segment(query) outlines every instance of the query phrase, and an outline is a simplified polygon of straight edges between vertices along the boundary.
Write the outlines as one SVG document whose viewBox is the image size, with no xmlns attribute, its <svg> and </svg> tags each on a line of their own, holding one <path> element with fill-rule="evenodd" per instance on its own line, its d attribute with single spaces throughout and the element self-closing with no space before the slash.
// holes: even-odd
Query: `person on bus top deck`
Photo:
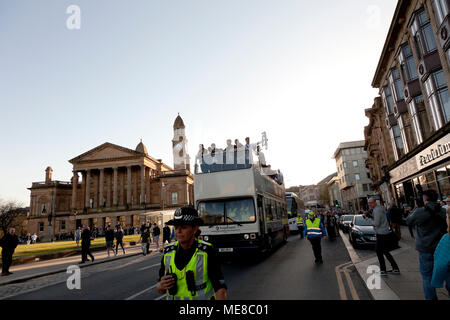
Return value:
<svg viewBox="0 0 450 320">
<path fill-rule="evenodd" d="M 214 252 L 212 245 L 196 238 L 200 233 L 199 226 L 203 224 L 203 220 L 199 218 L 198 211 L 192 207 L 184 207 L 176 209 L 173 219 L 166 223 L 175 226 L 175 235 L 178 240 L 164 250 L 164 255 L 161 261 L 161 266 L 159 272 L 159 279 L 156 289 L 161 294 L 167 293 L 167 300 L 227 300 L 226 286 L 219 262 Z M 202 269 L 206 266 L 207 270 Z M 176 278 L 172 276 L 175 274 Z"/>
<path fill-rule="evenodd" d="M 316 217 L 315 213 L 313 211 L 309 211 L 308 215 L 308 219 L 306 220 L 304 234 L 311 243 L 313 250 L 315 258 L 315 263 L 323 263 L 321 252 L 321 238 L 327 235 L 323 224 L 320 219 Z"/>
</svg>

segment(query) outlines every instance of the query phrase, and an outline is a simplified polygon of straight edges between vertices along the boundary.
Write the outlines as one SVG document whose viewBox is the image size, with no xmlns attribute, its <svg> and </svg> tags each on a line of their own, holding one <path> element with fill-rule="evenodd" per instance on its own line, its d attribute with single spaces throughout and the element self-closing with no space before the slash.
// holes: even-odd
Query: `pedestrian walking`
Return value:
<svg viewBox="0 0 450 320">
<path fill-rule="evenodd" d="M 38 237 L 36 234 L 37 233 L 34 233 L 31 238 L 32 242 L 32 244 L 35 244 Z"/>
<path fill-rule="evenodd" d="M 423 192 L 423 197 L 424 207 L 415 209 L 406 219 L 406 223 L 410 226 L 415 227 L 416 232 L 415 245 L 416 249 L 419 253 L 420 270 L 422 277 L 422 281 L 425 298 L 427 300 L 437 300 L 437 296 L 435 288 L 431 286 L 431 282 L 434 264 L 434 253 L 437 246 L 442 237 L 446 232 L 447 227 L 446 223 L 445 210 L 440 205 L 438 201 L 438 196 L 436 191 L 431 189 Z"/>
<path fill-rule="evenodd" d="M 447 233 L 443 236 L 438 245 L 435 251 L 434 256 L 434 263 L 432 279 L 431 284 L 434 288 L 442 288 L 444 281 L 449 295 L 450 297 L 450 208 L 446 208 L 447 222 Z"/>
<path fill-rule="evenodd" d="M 160 228 L 154 222 L 152 231 L 153 239 L 154 243 L 155 241 L 156 246 L 156 250 L 159 250 L 162 251 L 162 249 L 160 250 L 159 248 L 159 244 Z"/>
<path fill-rule="evenodd" d="M 327 235 L 323 224 L 320 219 L 316 217 L 315 213 L 311 210 L 308 214 L 308 218 L 305 224 L 306 224 L 304 234 L 311 243 L 314 254 L 315 259 L 315 263 L 323 264 L 323 260 L 321 250 L 321 238 Z"/>
<path fill-rule="evenodd" d="M 2 271 L 1 276 L 7 276 L 11 274 L 13 273 L 8 271 L 12 263 L 12 260 L 13 254 L 19 242 L 18 236 L 15 233 L 15 228 L 10 228 L 8 233 L 5 234 L 0 240 L 0 246 L 2 249 Z"/>
<path fill-rule="evenodd" d="M 392 233 L 385 211 L 384 207 L 377 205 L 376 201 L 373 197 L 368 200 L 369 207 L 372 209 L 373 213 L 367 212 L 363 215 L 364 218 L 371 221 L 372 224 L 376 233 L 376 253 L 379 261 L 380 267 L 380 275 L 386 276 L 388 272 L 395 274 L 399 274 L 400 272 L 399 268 L 396 262 L 390 253 L 397 245 L 392 242 L 398 238 Z M 387 271 L 384 257 L 386 257 L 392 266 L 392 270 Z"/>
<path fill-rule="evenodd" d="M 115 255 L 117 255 L 119 246 L 120 245 L 123 251 L 123 254 L 125 254 L 124 245 L 123 247 L 123 242 L 124 232 L 121 226 L 119 226 L 116 231 L 115 235 L 116 241 L 115 251 Z"/>
<path fill-rule="evenodd" d="M 326 217 L 326 227 L 329 240 L 332 241 L 336 238 L 335 229 L 336 222 L 334 216 L 329 212 Z"/>
<path fill-rule="evenodd" d="M 176 209 L 173 219 L 166 224 L 174 226 L 176 236 L 178 240 L 173 244 L 167 247 L 164 251 L 159 272 L 159 279 L 157 285 L 157 291 L 161 294 L 167 294 L 167 300 L 225 300 L 227 297 L 227 289 L 221 269 L 220 264 L 213 249 L 212 245 L 197 238 L 200 233 L 199 226 L 203 224 L 203 220 L 199 218 L 198 211 L 192 207 L 184 207 Z"/>
<path fill-rule="evenodd" d="M 32 234 L 28 233 L 26 239 L 27 245 L 30 245 L 31 241 L 31 235 Z"/>
<path fill-rule="evenodd" d="M 165 246 L 167 241 L 168 245 L 170 242 L 170 238 L 171 232 L 170 227 L 166 223 L 163 229 L 163 249 Z"/>
<path fill-rule="evenodd" d="M 80 227 L 78 227 L 75 232 L 75 239 L 77 246 L 78 247 L 79 247 L 79 243 L 81 238 L 81 231 Z"/>
<path fill-rule="evenodd" d="M 114 237 L 115 239 L 114 229 L 113 231 L 110 225 L 108 225 L 105 233 L 105 237 L 107 252 L 108 257 L 110 257 L 110 251 L 111 249 L 115 257 L 116 253 L 114 250 Z"/>
<path fill-rule="evenodd" d="M 89 254 L 89 258 L 90 256 L 92 262 L 94 262 L 94 257 L 91 252 L 90 250 L 91 240 L 91 234 L 88 226 L 84 225 L 81 234 L 81 240 L 82 256 L 82 260 L 79 264 L 86 263 L 84 262 L 89 261 L 87 257 Z"/>
<path fill-rule="evenodd" d="M 300 238 L 303 239 L 304 237 L 304 219 L 299 213 L 297 217 L 296 216 L 296 221 L 299 232 Z"/>
<path fill-rule="evenodd" d="M 141 234 L 140 238 L 143 254 L 144 256 L 149 253 L 150 253 L 149 249 L 150 245 L 149 241 L 150 235 L 150 229 L 146 227 L 144 227 L 141 232 Z"/>
</svg>

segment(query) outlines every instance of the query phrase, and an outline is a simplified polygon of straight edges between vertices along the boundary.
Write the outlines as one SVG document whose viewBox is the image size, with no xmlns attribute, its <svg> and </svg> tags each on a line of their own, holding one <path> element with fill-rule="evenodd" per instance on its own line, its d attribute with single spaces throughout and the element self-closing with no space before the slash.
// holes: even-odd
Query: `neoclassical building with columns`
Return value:
<svg viewBox="0 0 450 320">
<path fill-rule="evenodd" d="M 30 214 L 28 224 L 28 232 L 37 234 L 45 241 L 54 236 L 70 233 L 83 224 L 98 228 L 101 233 L 107 224 L 115 225 L 120 224 L 125 228 L 138 226 L 149 217 L 155 217 L 151 221 L 162 223 L 169 219 L 175 208 L 194 203 L 193 177 L 190 171 L 189 160 L 187 153 L 187 140 L 185 136 L 185 127 L 182 118 L 178 115 L 173 126 L 174 136 L 172 143 L 174 154 L 174 169 L 163 162 L 150 156 L 142 140 L 134 150 L 107 142 L 68 161 L 73 165 L 73 176 L 70 182 L 52 180 L 52 167 L 47 167 L 44 182 L 34 182 L 30 189 Z"/>
</svg>

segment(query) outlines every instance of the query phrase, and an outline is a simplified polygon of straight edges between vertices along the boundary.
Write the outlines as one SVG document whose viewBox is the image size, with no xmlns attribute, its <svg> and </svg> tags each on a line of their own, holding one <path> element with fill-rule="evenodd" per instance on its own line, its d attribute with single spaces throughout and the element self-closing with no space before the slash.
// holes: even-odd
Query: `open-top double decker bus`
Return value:
<svg viewBox="0 0 450 320">
<path fill-rule="evenodd" d="M 194 177 L 194 194 L 196 206 L 205 224 L 201 227 L 201 238 L 206 241 L 212 243 L 217 252 L 224 253 L 266 252 L 287 239 L 289 231 L 284 184 L 280 184 L 274 179 L 276 172 L 262 166 L 255 151 L 251 150 L 241 150 L 228 155 L 223 154 L 223 159 L 234 159 L 233 164 L 228 161 L 217 161 L 211 164 L 202 163 L 196 166 Z M 222 159 L 222 154 L 216 154 L 215 156 Z"/>
</svg>

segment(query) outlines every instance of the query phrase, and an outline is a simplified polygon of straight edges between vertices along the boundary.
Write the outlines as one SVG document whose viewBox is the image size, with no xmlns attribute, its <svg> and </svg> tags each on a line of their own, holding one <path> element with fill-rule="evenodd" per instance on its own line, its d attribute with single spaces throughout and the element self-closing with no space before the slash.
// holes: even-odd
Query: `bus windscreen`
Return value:
<svg viewBox="0 0 450 320">
<path fill-rule="evenodd" d="M 199 210 L 200 216 L 203 220 L 205 225 L 231 224 L 236 223 L 250 223 L 256 221 L 253 198 L 249 198 L 245 199 L 235 199 L 223 201 L 217 201 L 199 202 Z"/>
</svg>

